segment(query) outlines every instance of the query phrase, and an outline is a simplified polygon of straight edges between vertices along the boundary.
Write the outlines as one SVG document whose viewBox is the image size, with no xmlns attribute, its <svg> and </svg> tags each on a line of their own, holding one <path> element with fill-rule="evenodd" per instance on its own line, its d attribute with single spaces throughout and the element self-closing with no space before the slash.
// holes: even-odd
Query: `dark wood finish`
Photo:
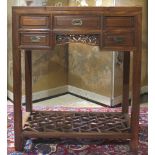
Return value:
<svg viewBox="0 0 155 155">
<path fill-rule="evenodd" d="M 101 136 L 105 138 L 107 135 L 107 133 L 111 133 L 111 135 L 116 135 L 121 133 L 125 135 L 131 136 L 131 133 L 129 133 L 130 129 L 129 121 L 127 115 L 125 115 L 121 113 L 114 113 L 88 112 L 58 112 L 32 112 L 28 118 L 28 120 L 25 124 L 23 130 L 31 133 L 34 132 L 40 132 L 46 135 L 50 135 L 50 134 L 55 137 L 60 137 L 58 136 L 64 137 L 68 137 L 68 139 L 71 135 L 73 137 L 77 137 L 94 138 Z M 111 139 L 119 138 L 117 137 L 113 136 L 115 137 L 111 137 Z M 65 133 L 69 133 L 69 135 L 67 134 Z M 32 134 L 35 135 L 35 133 Z"/>
<path fill-rule="evenodd" d="M 23 144 L 22 137 L 22 118 L 21 101 L 21 51 L 20 51 L 16 49 L 15 51 L 14 49 L 13 58 L 13 77 L 14 81 L 13 85 L 13 89 L 14 95 L 13 93 L 14 99 L 14 125 L 15 141 L 15 149 L 18 150 L 22 150 L 22 142 Z"/>
<path fill-rule="evenodd" d="M 132 84 L 132 101 L 131 118 L 131 149 L 135 152 L 137 152 L 138 142 L 139 124 L 139 116 L 140 104 L 139 106 L 140 100 L 140 95 L 141 77 L 141 64 L 142 46 L 142 14 L 140 13 L 135 17 L 136 21 L 136 48 L 138 48 L 134 51 L 133 52 L 133 72 L 132 79 L 133 77 Z"/>
<path fill-rule="evenodd" d="M 50 44 L 49 39 L 49 33 L 31 33 L 25 32 L 27 33 L 23 32 L 25 33 L 21 33 L 20 38 L 21 36 L 20 40 L 21 38 L 21 47 L 22 45 L 26 45 L 29 46 L 27 45 L 34 46 L 32 45 L 37 46 L 35 45 L 40 46 L 49 46 L 49 42 Z"/>
<path fill-rule="evenodd" d="M 49 28 L 49 16 L 35 15 L 30 15 L 32 16 L 26 15 L 22 15 L 20 18 L 20 27 L 23 28 L 30 28 L 34 29 L 35 27 L 35 29 L 40 28 Z"/>
<path fill-rule="evenodd" d="M 82 29 L 80 28 L 85 29 L 96 29 L 94 30 L 100 29 L 101 22 L 100 18 L 102 17 L 98 16 L 94 16 L 90 15 L 92 16 L 86 15 L 88 16 L 84 15 L 85 16 L 81 15 L 82 16 L 76 15 L 71 15 L 65 16 L 67 15 L 60 16 L 61 15 L 57 16 L 54 16 L 54 30 L 55 28 L 58 29 L 64 29 L 62 30 L 69 29 Z"/>
<path fill-rule="evenodd" d="M 50 133 L 52 132 L 41 132 L 27 131 L 23 131 L 22 135 L 24 136 L 22 137 L 31 138 L 59 138 L 74 138 L 78 139 L 83 138 L 100 139 L 106 139 L 111 140 L 120 139 L 124 140 L 129 139 L 131 138 L 131 134 L 129 133 L 122 133 L 116 132 L 118 133 L 113 132 L 105 133 L 99 133 L 99 134 L 87 132 L 88 133 L 72 133 L 68 132 L 66 135 L 66 133 L 58 132 Z"/>
<path fill-rule="evenodd" d="M 18 23 L 19 17 L 17 16 L 13 13 L 12 18 L 14 22 L 12 25 L 12 33 L 13 39 L 12 37 L 13 53 L 13 91 L 14 109 L 14 129 L 15 145 L 15 149 L 17 150 L 21 150 L 23 149 L 23 145 L 22 128 L 22 118 L 21 101 L 21 52 L 18 48 L 19 44 L 18 45 L 19 39 L 17 33 L 18 28 L 18 24 L 14 24 L 14 23 Z"/>
<path fill-rule="evenodd" d="M 110 27 L 126 27 L 124 28 L 129 27 L 135 26 L 134 25 L 134 18 L 132 17 L 121 17 L 117 16 L 119 17 L 115 16 L 113 17 L 106 17 L 105 19 L 105 23 L 104 21 L 105 26 L 109 28 Z"/>
<path fill-rule="evenodd" d="M 100 35 L 98 34 L 90 34 L 92 35 L 88 34 L 64 34 L 60 35 L 62 34 L 57 34 L 55 40 L 56 44 L 76 43 L 81 43 L 90 45 L 95 46 L 99 45 Z"/>
<path fill-rule="evenodd" d="M 129 80 L 130 76 L 129 78 L 130 72 L 130 52 L 124 52 L 123 67 L 123 95 L 122 108 L 122 112 L 124 113 L 128 113 L 129 101 Z"/>
<path fill-rule="evenodd" d="M 113 32 L 109 31 L 111 32 L 106 32 L 104 36 L 103 35 L 104 45 L 106 47 L 113 47 L 128 46 L 134 46 L 134 33 L 132 32 L 115 32 L 111 31 Z"/>
<path fill-rule="evenodd" d="M 68 81 L 69 77 L 68 79 L 69 76 L 69 52 L 68 48 L 69 50 L 68 44 L 65 44 L 64 48 L 65 56 L 66 64 L 65 62 L 66 66 L 65 64 L 65 70 L 67 74 L 66 80 L 68 85 L 69 81 L 68 83 L 69 79 Z"/>
<path fill-rule="evenodd" d="M 14 84 L 14 110 L 15 114 L 14 118 L 15 122 L 15 147 L 17 151 L 22 151 L 22 137 L 36 137 L 40 138 L 59 137 L 61 136 L 69 138 L 85 138 L 83 137 L 91 138 L 122 139 L 131 139 L 131 147 L 132 151 L 136 152 L 138 147 L 138 135 L 139 101 L 140 90 L 141 58 L 141 17 L 142 7 L 13 7 L 13 66 L 14 76 L 13 80 Z M 99 45 L 100 49 L 108 51 L 120 51 L 124 52 L 124 57 L 123 90 L 123 96 L 122 115 L 127 116 L 128 110 L 129 82 L 129 77 L 130 51 L 133 51 L 133 90 L 132 94 L 133 98 L 132 100 L 131 119 L 129 126 L 130 128 L 127 133 L 121 132 L 114 132 L 110 130 L 106 132 L 93 133 L 88 131 L 83 133 L 74 133 L 55 131 L 56 132 L 38 131 L 40 132 L 22 130 L 21 92 L 21 58 L 20 49 L 25 49 L 26 53 L 25 56 L 26 80 L 27 111 L 31 111 L 32 97 L 31 70 L 31 50 L 40 50 L 45 51 L 53 49 L 56 44 L 65 44 L 72 41 L 76 42 L 85 43 L 92 45 Z M 88 36 L 93 36 L 93 39 L 88 38 L 88 42 L 86 38 Z M 111 121 L 115 121 L 115 118 L 111 116 Z M 105 125 L 107 124 L 102 122 L 101 125 Z M 94 44 L 94 35 L 96 40 Z M 113 125 L 115 129 L 116 124 Z M 69 120 L 68 123 L 72 123 Z"/>
<path fill-rule="evenodd" d="M 26 103 L 26 110 L 27 112 L 31 112 L 32 110 L 32 52 L 31 50 L 27 50 L 26 52 L 25 50 L 25 87 Z"/>
</svg>

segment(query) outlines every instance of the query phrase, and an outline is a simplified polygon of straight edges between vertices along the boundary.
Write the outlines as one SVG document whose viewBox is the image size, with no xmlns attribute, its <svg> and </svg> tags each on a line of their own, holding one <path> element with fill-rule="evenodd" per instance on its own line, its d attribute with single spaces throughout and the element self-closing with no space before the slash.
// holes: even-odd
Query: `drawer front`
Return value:
<svg viewBox="0 0 155 155">
<path fill-rule="evenodd" d="M 70 28 L 74 29 L 83 28 L 90 29 L 88 28 L 93 29 L 99 29 L 101 24 L 100 21 L 101 21 L 100 18 L 101 20 L 100 16 L 85 16 L 87 15 L 82 16 L 72 15 L 73 16 L 69 15 L 67 16 L 54 16 L 54 28 L 57 29 L 61 28 L 66 29 L 70 29 Z"/>
<path fill-rule="evenodd" d="M 20 38 L 21 42 L 21 45 L 29 45 L 33 46 L 31 45 L 37 46 L 35 45 L 42 46 L 49 46 L 49 34 L 47 33 L 21 33 L 21 37 L 20 35 L 21 39 Z"/>
<path fill-rule="evenodd" d="M 20 26 L 23 28 L 49 28 L 49 16 L 44 16 L 30 15 L 32 16 L 28 15 L 30 16 L 24 15 L 20 17 Z"/>
<path fill-rule="evenodd" d="M 134 25 L 134 18 L 132 17 L 116 17 L 118 16 L 114 17 L 113 16 L 111 17 L 105 17 L 104 21 L 104 25 L 107 27 L 133 27 Z"/>
<path fill-rule="evenodd" d="M 112 47 L 127 46 L 134 46 L 134 33 L 132 32 L 120 32 L 122 33 L 118 32 L 120 33 L 114 32 L 108 32 L 110 33 L 105 33 L 107 34 L 103 35 L 104 36 L 103 41 L 104 39 L 104 46 L 107 47 Z"/>
</svg>

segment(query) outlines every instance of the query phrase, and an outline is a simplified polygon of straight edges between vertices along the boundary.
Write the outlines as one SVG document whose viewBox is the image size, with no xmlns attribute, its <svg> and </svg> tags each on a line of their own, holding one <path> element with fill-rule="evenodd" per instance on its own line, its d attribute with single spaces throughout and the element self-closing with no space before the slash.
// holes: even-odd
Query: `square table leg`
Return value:
<svg viewBox="0 0 155 155">
<path fill-rule="evenodd" d="M 21 51 L 19 50 L 14 49 L 13 52 L 14 53 L 13 56 L 13 87 L 14 103 L 14 126 L 15 142 L 15 147 L 16 151 L 22 151 L 23 142 L 22 133 L 22 117 L 21 100 Z"/>
<path fill-rule="evenodd" d="M 122 112 L 124 113 L 128 113 L 129 107 L 129 86 L 130 70 L 130 51 L 124 51 L 123 67 L 123 95 L 122 108 Z"/>
<path fill-rule="evenodd" d="M 32 110 L 32 51 L 30 50 L 25 50 L 25 87 L 26 103 L 26 110 L 27 112 L 31 112 Z"/>
</svg>

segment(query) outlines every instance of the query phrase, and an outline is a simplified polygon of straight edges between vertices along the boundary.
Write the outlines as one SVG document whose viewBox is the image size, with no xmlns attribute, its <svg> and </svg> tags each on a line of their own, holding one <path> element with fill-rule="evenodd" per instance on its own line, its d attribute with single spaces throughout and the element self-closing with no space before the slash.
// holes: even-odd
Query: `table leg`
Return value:
<svg viewBox="0 0 155 155">
<path fill-rule="evenodd" d="M 21 100 L 21 51 L 19 50 L 14 49 L 13 52 L 13 87 L 14 103 L 14 126 L 15 142 L 15 150 L 18 151 L 22 151 L 23 142 L 22 133 L 22 117 Z"/>
<path fill-rule="evenodd" d="M 140 103 L 140 96 L 141 78 L 141 63 L 142 45 L 142 14 L 140 14 L 135 17 L 137 20 L 135 21 L 137 21 L 135 25 L 137 30 L 138 30 L 136 34 L 135 44 L 137 45 L 135 51 L 133 51 L 133 67 L 132 84 L 132 101 L 131 118 L 131 145 L 130 143 L 131 150 L 137 154 L 138 150 L 139 139 L 138 135 L 139 131 L 139 121 Z"/>
<path fill-rule="evenodd" d="M 66 68 L 67 77 L 66 82 L 67 80 L 67 85 L 69 85 L 69 52 L 68 48 L 70 48 L 68 46 L 70 45 L 66 44 L 65 43 L 64 50 L 65 54 L 66 64 L 65 68 Z"/>
<path fill-rule="evenodd" d="M 122 108 L 122 112 L 124 113 L 128 113 L 129 103 L 129 86 L 130 70 L 130 52 L 125 51 L 124 53 L 123 66 L 123 95 Z"/>
<path fill-rule="evenodd" d="M 131 119 L 131 142 L 130 147 L 131 145 L 131 149 L 133 152 L 137 152 L 138 150 L 138 144 L 139 140 L 138 136 L 139 130 L 139 119 L 140 103 L 140 91 L 141 75 L 141 52 L 139 51 L 134 51 L 133 54 L 133 81 L 132 98 L 132 102 Z"/>
<path fill-rule="evenodd" d="M 26 50 L 25 53 L 25 86 L 26 102 L 26 110 L 27 112 L 31 112 L 32 110 L 32 51 L 30 50 Z"/>
</svg>

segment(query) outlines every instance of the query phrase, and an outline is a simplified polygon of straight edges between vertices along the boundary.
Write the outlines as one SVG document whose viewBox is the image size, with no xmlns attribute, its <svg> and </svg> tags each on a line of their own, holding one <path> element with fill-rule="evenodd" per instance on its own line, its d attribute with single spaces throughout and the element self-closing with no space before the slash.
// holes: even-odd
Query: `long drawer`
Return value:
<svg viewBox="0 0 155 155">
<path fill-rule="evenodd" d="M 101 17 L 99 16 L 94 16 L 82 15 L 84 16 L 76 15 L 55 15 L 54 18 L 54 29 L 62 29 L 60 28 L 67 29 L 77 29 L 81 28 L 86 29 L 100 29 L 101 25 Z"/>
</svg>

